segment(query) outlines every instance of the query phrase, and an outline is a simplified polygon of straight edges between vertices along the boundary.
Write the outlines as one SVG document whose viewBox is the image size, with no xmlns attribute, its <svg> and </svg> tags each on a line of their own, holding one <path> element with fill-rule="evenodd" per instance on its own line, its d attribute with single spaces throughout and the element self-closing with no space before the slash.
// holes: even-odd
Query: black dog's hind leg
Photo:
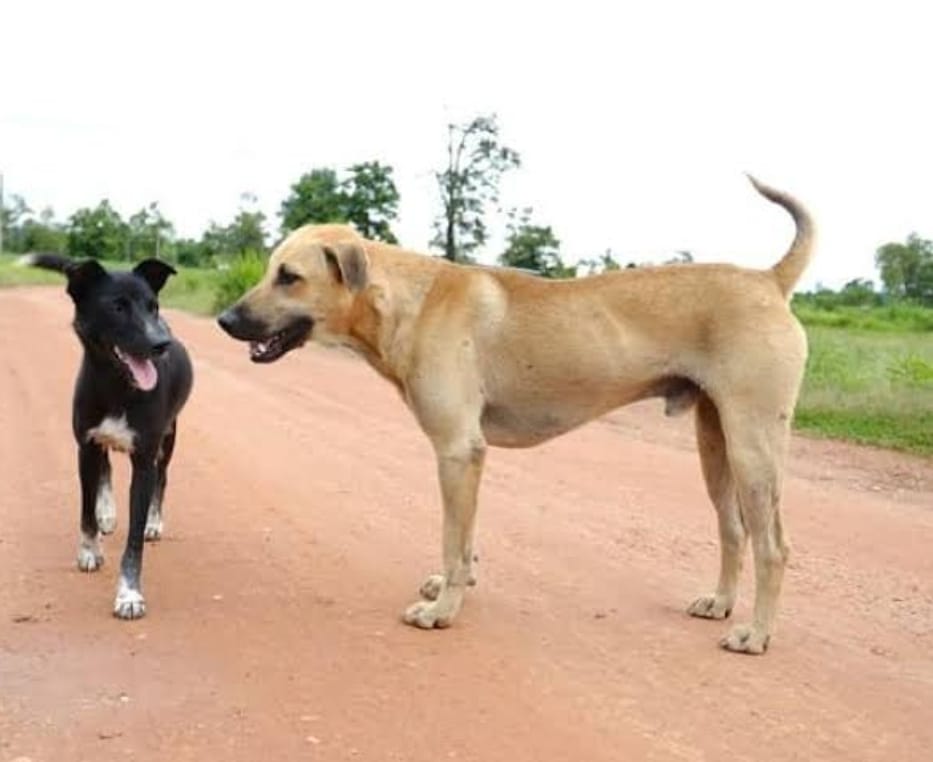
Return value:
<svg viewBox="0 0 933 762">
<path fill-rule="evenodd" d="M 113 494 L 111 476 L 111 467 L 107 450 L 102 450 L 102 466 L 96 500 L 96 514 L 100 533 L 107 536 L 112 533 L 116 526 L 116 506 Z"/>
<path fill-rule="evenodd" d="M 121 572 L 114 607 L 114 615 L 122 619 L 136 619 L 145 616 L 145 602 L 141 589 L 141 578 L 144 537 L 149 508 L 153 498 L 157 480 L 157 467 L 154 453 L 137 451 L 131 455 L 132 473 L 130 492 L 130 520 L 126 546 L 121 563 Z"/>
<path fill-rule="evenodd" d="M 145 540 L 150 541 L 160 540 L 162 535 L 163 527 L 162 510 L 165 490 L 167 482 L 167 470 L 173 453 L 175 442 L 177 421 L 173 421 L 163 439 L 157 460 L 157 475 L 155 487 L 148 511 L 148 515 L 145 530 Z"/>
<path fill-rule="evenodd" d="M 78 456 L 79 464 L 79 475 L 81 486 L 81 532 L 77 557 L 77 566 L 82 571 L 90 572 L 97 571 L 103 563 L 103 556 L 99 541 L 99 527 L 96 509 L 102 483 L 103 472 L 106 464 L 109 478 L 109 467 L 105 451 L 95 443 L 86 443 L 79 446 Z"/>
</svg>

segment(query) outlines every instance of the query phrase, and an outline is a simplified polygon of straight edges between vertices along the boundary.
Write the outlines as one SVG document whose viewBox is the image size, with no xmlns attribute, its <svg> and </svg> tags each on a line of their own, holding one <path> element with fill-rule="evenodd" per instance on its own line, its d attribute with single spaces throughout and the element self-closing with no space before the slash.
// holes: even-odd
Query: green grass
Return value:
<svg viewBox="0 0 933 762">
<path fill-rule="evenodd" d="M 810 352 L 804 386 L 795 418 L 795 427 L 814 434 L 929 455 L 933 455 L 933 333 L 896 333 L 888 331 L 857 331 L 835 328 L 809 327 Z"/>
<path fill-rule="evenodd" d="M 160 302 L 165 306 L 204 315 L 215 314 L 216 298 L 220 282 L 224 279 L 225 272 L 221 270 L 177 267 L 179 273 L 168 280 L 160 297 Z M 58 285 L 64 290 L 65 278 L 60 274 L 31 267 L 23 267 L 15 264 L 16 255 L 2 254 L 0 258 L 0 287 L 35 285 Z M 101 263 L 109 269 L 130 269 L 131 263 L 106 261 Z"/>
<path fill-rule="evenodd" d="M 188 268 L 178 268 L 178 274 L 170 278 L 166 284 L 160 296 L 160 303 L 167 307 L 183 310 L 202 315 L 215 315 L 215 303 L 218 284 L 223 275 L 222 271 L 215 270 Z"/>
<path fill-rule="evenodd" d="M 813 305 L 802 299 L 794 299 L 793 310 L 806 327 L 844 328 L 862 332 L 903 333 L 933 331 L 933 309 L 912 304 L 898 303 L 874 306 L 848 306 L 840 305 L 827 308 Z"/>
<path fill-rule="evenodd" d="M 15 265 L 18 255 L 1 254 L 0 259 L 0 287 L 45 284 L 58 284 L 64 286 L 64 278 L 59 274 L 34 268 Z"/>
</svg>

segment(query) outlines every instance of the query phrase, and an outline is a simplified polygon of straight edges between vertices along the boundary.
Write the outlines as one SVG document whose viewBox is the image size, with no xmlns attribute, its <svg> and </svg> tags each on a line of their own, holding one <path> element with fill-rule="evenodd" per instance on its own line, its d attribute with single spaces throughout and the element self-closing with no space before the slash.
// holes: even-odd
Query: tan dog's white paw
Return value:
<svg viewBox="0 0 933 762">
<path fill-rule="evenodd" d="M 695 617 L 711 619 L 724 619 L 730 616 L 732 609 L 732 602 L 720 596 L 714 595 L 698 597 L 687 609 L 688 614 Z"/>
<path fill-rule="evenodd" d="M 436 601 L 444 587 L 445 582 L 445 578 L 443 574 L 431 574 L 424 582 L 419 589 L 419 593 L 424 600 L 431 601 Z M 467 586 L 476 586 L 476 578 L 471 570 L 466 582 Z"/>
<path fill-rule="evenodd" d="M 443 588 L 445 580 L 444 575 L 440 574 L 432 574 L 427 578 L 419 589 L 419 593 L 424 600 L 431 601 L 435 601 Z"/>
<path fill-rule="evenodd" d="M 444 628 L 451 626 L 455 613 L 444 613 L 438 602 L 422 600 L 415 603 L 408 607 L 403 616 L 404 623 L 423 629 Z"/>
<path fill-rule="evenodd" d="M 720 646 L 726 650 L 738 653 L 743 653 L 759 655 L 765 653 L 769 645 L 770 635 L 754 625 L 738 625 L 731 630 L 728 635 L 720 640 Z"/>
</svg>

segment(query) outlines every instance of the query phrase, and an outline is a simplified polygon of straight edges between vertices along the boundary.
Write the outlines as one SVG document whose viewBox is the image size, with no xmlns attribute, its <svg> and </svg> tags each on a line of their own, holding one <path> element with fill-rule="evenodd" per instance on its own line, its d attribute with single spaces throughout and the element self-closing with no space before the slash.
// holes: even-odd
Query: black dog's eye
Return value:
<svg viewBox="0 0 933 762">
<path fill-rule="evenodd" d="M 288 269 L 283 264 L 278 270 L 275 281 L 276 285 L 287 286 L 302 280 L 302 277 Z"/>
<path fill-rule="evenodd" d="M 121 314 L 129 311 L 130 305 L 129 300 L 124 297 L 120 297 L 114 300 L 114 308 L 116 312 Z"/>
</svg>

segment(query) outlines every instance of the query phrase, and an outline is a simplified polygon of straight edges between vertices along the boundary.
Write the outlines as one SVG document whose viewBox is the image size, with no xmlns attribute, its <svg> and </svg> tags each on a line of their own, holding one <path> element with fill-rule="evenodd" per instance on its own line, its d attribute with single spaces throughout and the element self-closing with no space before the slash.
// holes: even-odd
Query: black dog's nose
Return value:
<svg viewBox="0 0 933 762">
<path fill-rule="evenodd" d="M 158 357 L 164 354 L 170 345 L 170 340 L 164 340 L 153 343 L 152 348 L 152 352 L 153 356 Z"/>
</svg>

